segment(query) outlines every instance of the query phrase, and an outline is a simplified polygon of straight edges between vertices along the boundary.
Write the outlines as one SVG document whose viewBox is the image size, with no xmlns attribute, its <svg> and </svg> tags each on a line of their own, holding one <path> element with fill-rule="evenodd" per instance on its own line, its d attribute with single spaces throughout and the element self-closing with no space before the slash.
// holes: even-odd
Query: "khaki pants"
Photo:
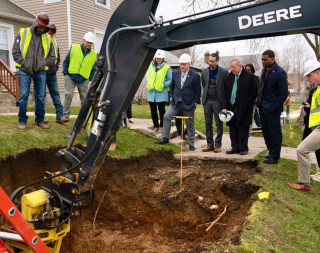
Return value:
<svg viewBox="0 0 320 253">
<path fill-rule="evenodd" d="M 82 105 L 84 101 L 87 94 L 89 82 L 89 80 L 87 80 L 83 83 L 79 83 L 74 81 L 67 75 L 65 75 L 65 94 L 64 111 L 64 115 L 65 115 L 69 116 L 70 114 L 71 105 L 74 93 L 75 88 L 77 87 L 79 93 L 81 104 Z"/>
<path fill-rule="evenodd" d="M 298 177 L 299 183 L 310 183 L 310 173 L 311 161 L 309 153 L 317 150 L 320 149 L 320 127 L 318 127 L 301 142 L 297 148 L 298 168 Z"/>
</svg>

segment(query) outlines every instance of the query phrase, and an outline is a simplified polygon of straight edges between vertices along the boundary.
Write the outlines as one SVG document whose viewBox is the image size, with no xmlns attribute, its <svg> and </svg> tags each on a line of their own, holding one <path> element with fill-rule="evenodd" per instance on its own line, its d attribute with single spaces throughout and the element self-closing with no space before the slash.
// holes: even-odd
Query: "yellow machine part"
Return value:
<svg viewBox="0 0 320 253">
<path fill-rule="evenodd" d="M 46 210 L 46 206 L 49 194 L 42 190 L 39 190 L 34 192 L 26 194 L 21 198 L 21 212 L 26 220 L 31 220 L 42 217 L 42 215 Z M 70 231 L 70 218 L 68 222 L 62 225 L 57 228 L 51 229 L 36 229 L 33 223 L 29 223 L 42 240 L 48 247 L 49 250 L 53 253 L 59 253 L 63 237 Z M 20 253 L 34 253 L 34 251 L 28 247 L 11 241 L 6 240 L 5 242 L 11 251 L 15 253 L 14 249 L 19 249 L 23 251 Z M 55 223 L 49 226 L 57 225 L 58 224 L 58 220 L 53 222 Z M 51 215 L 52 211 L 51 209 L 50 213 Z M 59 215 L 59 212 L 56 213 Z M 47 223 L 49 224 L 49 220 Z"/>
</svg>

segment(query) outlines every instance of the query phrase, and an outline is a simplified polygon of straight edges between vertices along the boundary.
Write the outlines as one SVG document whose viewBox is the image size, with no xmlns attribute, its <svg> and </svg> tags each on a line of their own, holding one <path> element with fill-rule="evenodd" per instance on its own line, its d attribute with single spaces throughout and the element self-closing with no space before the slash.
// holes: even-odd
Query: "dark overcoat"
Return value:
<svg viewBox="0 0 320 253">
<path fill-rule="evenodd" d="M 233 111 L 237 117 L 233 117 L 230 122 L 227 123 L 227 125 L 241 125 L 243 126 L 252 124 L 253 106 L 258 94 L 258 84 L 257 79 L 253 73 L 247 71 L 243 68 L 237 82 L 237 91 L 236 95 L 235 106 L 233 107 L 230 102 L 235 76 L 231 71 L 227 79 L 225 87 L 226 88 L 227 110 Z"/>
</svg>

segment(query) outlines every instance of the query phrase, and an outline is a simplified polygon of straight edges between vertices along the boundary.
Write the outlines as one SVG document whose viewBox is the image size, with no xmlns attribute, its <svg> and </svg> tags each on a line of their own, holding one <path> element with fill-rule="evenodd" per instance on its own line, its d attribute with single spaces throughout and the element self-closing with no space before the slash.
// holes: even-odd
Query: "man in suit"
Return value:
<svg viewBox="0 0 320 253">
<path fill-rule="evenodd" d="M 206 128 L 207 147 L 201 151 L 206 152 L 213 151 L 217 153 L 221 152 L 222 139 L 223 131 L 223 122 L 219 118 L 219 114 L 222 109 L 226 109 L 226 105 L 225 82 L 228 76 L 228 71 L 218 66 L 219 60 L 219 55 L 215 53 L 210 55 L 208 63 L 209 67 L 203 70 L 201 78 L 203 90 L 202 104 L 203 103 Z M 217 129 L 217 135 L 214 141 L 213 139 L 213 114 L 214 116 Z"/>
<path fill-rule="evenodd" d="M 188 135 L 187 139 L 189 144 L 189 151 L 195 151 L 194 142 L 195 133 L 194 122 L 194 112 L 197 106 L 200 102 L 201 89 L 200 82 L 200 78 L 199 74 L 190 68 L 191 59 L 190 55 L 186 54 L 182 54 L 179 60 L 180 69 L 173 72 L 173 76 L 172 81 L 170 87 L 170 105 L 167 111 L 164 116 L 164 122 L 163 126 L 162 139 L 154 143 L 157 144 L 165 144 L 169 143 L 169 138 L 171 127 L 171 121 L 173 117 L 182 113 L 182 115 L 188 117 L 193 117 L 186 120 L 186 123 Z"/>
<path fill-rule="evenodd" d="M 234 115 L 228 123 L 230 135 L 232 149 L 230 151 L 226 151 L 227 154 L 234 154 L 238 153 L 241 155 L 248 155 L 248 144 L 249 128 L 252 123 L 253 106 L 255 101 L 257 97 L 258 91 L 257 80 L 253 74 L 247 71 L 243 68 L 241 59 L 236 57 L 231 60 L 230 65 L 231 71 L 226 81 L 225 90 L 226 88 L 226 96 L 227 110 L 234 112 Z"/>
<path fill-rule="evenodd" d="M 262 162 L 269 164 L 276 164 L 280 158 L 282 139 L 282 133 L 280 121 L 280 117 L 283 106 L 283 104 L 287 98 L 288 94 L 288 87 L 287 74 L 281 67 L 276 64 L 274 51 L 268 50 L 262 53 L 262 59 L 261 57 L 263 68 L 259 86 L 259 92 L 257 104 L 259 108 L 262 130 L 264 138 L 269 154 L 265 156 L 266 160 Z"/>
</svg>

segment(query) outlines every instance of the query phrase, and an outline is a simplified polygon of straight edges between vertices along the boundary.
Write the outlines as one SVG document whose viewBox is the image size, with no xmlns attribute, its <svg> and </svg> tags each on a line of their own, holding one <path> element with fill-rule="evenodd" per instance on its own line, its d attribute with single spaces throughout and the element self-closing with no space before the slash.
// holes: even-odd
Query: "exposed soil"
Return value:
<svg viewBox="0 0 320 253">
<path fill-rule="evenodd" d="M 162 151 L 150 151 L 149 155 L 144 157 L 125 159 L 107 157 L 95 183 L 96 202 L 91 208 L 84 211 L 82 219 L 71 219 L 71 232 L 64 238 L 61 252 L 76 253 L 106 252 L 155 253 L 210 252 L 210 248 L 221 248 L 228 243 L 239 244 L 242 228 L 246 221 L 246 217 L 254 199 L 252 196 L 260 187 L 245 183 L 258 171 L 256 162 L 236 163 L 224 161 L 209 161 L 193 160 L 183 161 L 183 183 L 180 189 L 180 161 L 174 159 L 170 152 Z M 9 158 L 0 162 L 0 184 L 9 195 L 17 188 L 42 178 L 45 171 L 59 171 L 60 160 L 54 155 L 59 148 L 47 150 L 30 150 L 20 155 L 16 158 Z M 224 210 L 226 206 L 226 212 L 214 226 L 206 233 L 208 227 Z"/>
</svg>

